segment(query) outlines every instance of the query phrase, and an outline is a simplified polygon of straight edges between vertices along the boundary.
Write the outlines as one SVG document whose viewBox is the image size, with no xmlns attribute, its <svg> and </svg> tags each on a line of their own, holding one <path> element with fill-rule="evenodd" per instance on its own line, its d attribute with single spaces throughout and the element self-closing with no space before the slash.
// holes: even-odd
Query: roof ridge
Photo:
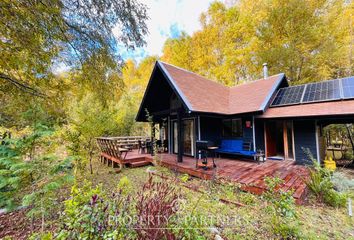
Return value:
<svg viewBox="0 0 354 240">
<path fill-rule="evenodd" d="M 280 75 L 285 73 L 280 73 L 273 75 L 269 76 L 266 78 L 261 78 L 247 82 L 238 85 L 232 86 L 228 86 L 221 83 L 217 81 L 215 81 L 201 75 L 191 71 L 174 65 L 169 63 L 163 62 L 165 61 L 158 60 L 158 62 L 174 67 L 185 72 L 187 72 L 198 76 L 204 78 L 204 79 L 222 86 L 229 89 L 233 89 L 233 88 L 245 85 L 251 84 L 258 81 L 265 80 L 269 78 L 274 77 Z"/>
<path fill-rule="evenodd" d="M 263 78 L 248 82 L 249 83 L 246 83 L 234 86 L 229 88 L 229 92 L 228 101 L 229 101 L 228 108 L 231 113 L 232 104 L 231 106 L 231 104 L 232 98 L 231 100 L 233 93 L 232 95 L 231 90 L 237 89 L 238 88 L 242 86 L 248 86 L 248 85 L 256 83 L 262 81 L 271 81 L 266 79 L 277 77 L 276 82 L 277 82 L 275 87 L 274 87 L 274 84 L 273 87 L 274 88 L 279 87 L 278 86 L 285 75 L 285 73 L 279 73 L 271 76 L 266 77 L 268 78 Z M 263 107 L 264 103 L 263 101 L 261 108 Z M 271 88 L 270 92 L 274 91 L 274 89 L 272 90 Z M 269 96 L 270 93 L 268 92 L 267 96 Z M 268 99 L 265 101 L 267 102 L 270 100 Z M 263 109 L 258 109 L 261 110 Z"/>
<path fill-rule="evenodd" d="M 273 77 L 280 75 L 285 75 L 285 73 L 280 73 L 273 75 L 269 76 L 266 78 L 260 78 L 255 80 L 249 81 L 248 82 L 237 85 L 235 85 L 229 88 L 231 89 L 239 87 L 245 85 L 247 85 L 257 82 L 264 80 L 266 80 Z"/>
<path fill-rule="evenodd" d="M 158 60 L 158 62 L 171 66 L 185 72 L 187 72 L 202 78 L 206 80 L 221 86 L 227 88 L 231 88 L 217 81 L 212 80 L 201 75 L 186 69 L 176 66 L 172 64 L 168 63 Z"/>
</svg>

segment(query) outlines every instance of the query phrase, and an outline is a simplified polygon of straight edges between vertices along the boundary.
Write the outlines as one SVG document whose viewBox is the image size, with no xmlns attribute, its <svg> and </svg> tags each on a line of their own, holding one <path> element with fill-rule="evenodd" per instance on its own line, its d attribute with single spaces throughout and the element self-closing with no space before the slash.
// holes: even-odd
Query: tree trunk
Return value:
<svg viewBox="0 0 354 240">
<path fill-rule="evenodd" d="M 90 173 L 93 174 L 93 170 L 92 161 L 92 154 L 94 153 L 90 152 Z"/>
<path fill-rule="evenodd" d="M 353 153 L 354 151 L 354 142 L 351 130 L 348 124 L 347 123 L 346 127 L 348 135 L 348 137 L 350 141 L 352 148 Z"/>
</svg>

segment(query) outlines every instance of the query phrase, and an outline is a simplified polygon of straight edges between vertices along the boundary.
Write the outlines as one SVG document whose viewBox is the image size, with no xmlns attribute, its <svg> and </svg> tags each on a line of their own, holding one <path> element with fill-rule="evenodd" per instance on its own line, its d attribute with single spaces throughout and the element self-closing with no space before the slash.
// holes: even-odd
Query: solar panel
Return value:
<svg viewBox="0 0 354 240">
<path fill-rule="evenodd" d="M 354 77 L 349 77 L 347 78 L 343 78 L 342 80 L 343 94 L 343 98 L 354 98 Z"/>
<path fill-rule="evenodd" d="M 314 102 L 332 100 L 340 99 L 341 97 L 340 81 L 341 80 L 337 79 L 335 80 L 331 80 L 322 82 L 314 83 L 307 84 L 303 99 L 302 100 L 303 103 L 310 102 Z"/>
<path fill-rule="evenodd" d="M 279 89 L 276 96 L 272 102 L 271 106 L 280 106 L 297 104 L 304 103 L 308 103 L 326 101 L 330 101 L 342 99 L 354 98 L 354 76 L 346 78 L 331 80 L 303 85 L 288 87 Z"/>
<path fill-rule="evenodd" d="M 296 86 L 284 88 L 279 89 L 279 90 L 271 105 L 272 106 L 289 105 L 293 104 L 297 104 L 301 102 L 302 95 L 305 88 L 305 85 L 299 85 L 301 86 Z"/>
</svg>

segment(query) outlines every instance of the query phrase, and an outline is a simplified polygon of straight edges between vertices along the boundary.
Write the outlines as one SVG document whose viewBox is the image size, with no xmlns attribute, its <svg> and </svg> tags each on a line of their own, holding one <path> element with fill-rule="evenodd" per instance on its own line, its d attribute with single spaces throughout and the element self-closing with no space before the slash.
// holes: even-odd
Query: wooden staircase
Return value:
<svg viewBox="0 0 354 240">
<path fill-rule="evenodd" d="M 133 168 L 145 166 L 150 165 L 152 164 L 151 159 L 144 157 L 138 157 L 140 158 L 129 159 L 129 161 L 125 164 L 128 166 Z"/>
</svg>

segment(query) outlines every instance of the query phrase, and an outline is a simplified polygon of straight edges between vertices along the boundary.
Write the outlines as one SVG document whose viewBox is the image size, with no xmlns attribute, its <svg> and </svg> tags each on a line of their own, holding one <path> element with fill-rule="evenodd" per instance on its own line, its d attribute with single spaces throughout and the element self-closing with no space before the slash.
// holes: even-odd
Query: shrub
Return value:
<svg viewBox="0 0 354 240">
<path fill-rule="evenodd" d="M 131 183 L 128 177 L 127 176 L 123 176 L 119 181 L 117 189 L 119 190 L 117 191 L 121 191 L 123 195 L 127 195 L 132 191 L 132 187 L 133 188 Z"/>
<path fill-rule="evenodd" d="M 130 208 L 131 200 L 130 196 L 123 196 L 122 191 L 114 193 L 109 196 L 105 196 L 105 193 L 101 190 L 101 186 L 93 188 L 90 183 L 86 182 L 82 188 L 75 186 L 72 189 L 71 198 L 65 202 L 65 210 L 62 219 L 63 224 L 57 236 L 58 239 L 119 239 L 126 238 L 133 233 L 129 228 L 125 226 L 123 220 L 127 219 L 130 213 Z"/>
<path fill-rule="evenodd" d="M 184 183 L 188 182 L 190 178 L 191 177 L 187 174 L 183 174 L 180 176 L 180 180 Z"/>
<path fill-rule="evenodd" d="M 309 189 L 315 195 L 318 200 L 327 204 L 334 207 L 345 207 L 346 203 L 347 194 L 338 192 L 334 188 L 334 184 L 332 178 L 333 172 L 325 168 L 321 167 L 317 160 L 313 158 L 312 154 L 307 151 L 308 156 L 312 160 L 313 164 L 309 168 L 309 179 L 306 180 L 306 184 Z"/>
<path fill-rule="evenodd" d="M 267 188 L 267 190 L 264 195 L 265 199 L 271 204 L 267 209 L 271 211 L 271 225 L 275 234 L 279 235 L 283 239 L 296 239 L 300 237 L 300 231 L 299 231 L 294 199 L 292 196 L 293 191 L 284 191 L 279 187 L 283 184 L 283 180 L 277 177 L 273 178 L 267 177 L 266 176 L 265 181 Z"/>
<path fill-rule="evenodd" d="M 176 204 L 179 198 L 179 194 L 174 186 L 170 183 L 165 181 L 163 182 L 154 181 L 151 175 L 150 176 L 148 182 L 144 184 L 143 188 L 138 195 L 136 208 L 138 220 L 135 226 L 136 232 L 139 239 L 176 239 L 176 236 L 168 229 L 168 225 L 176 212 Z"/>
<path fill-rule="evenodd" d="M 282 183 L 283 185 L 283 180 L 277 177 L 273 178 L 269 177 L 265 177 L 265 181 L 267 188 L 267 190 L 264 195 L 267 201 L 271 203 L 277 215 L 284 217 L 291 218 L 295 218 L 296 216 L 295 205 L 295 201 L 293 197 L 292 198 L 293 191 L 283 191 L 280 187 Z"/>
</svg>

